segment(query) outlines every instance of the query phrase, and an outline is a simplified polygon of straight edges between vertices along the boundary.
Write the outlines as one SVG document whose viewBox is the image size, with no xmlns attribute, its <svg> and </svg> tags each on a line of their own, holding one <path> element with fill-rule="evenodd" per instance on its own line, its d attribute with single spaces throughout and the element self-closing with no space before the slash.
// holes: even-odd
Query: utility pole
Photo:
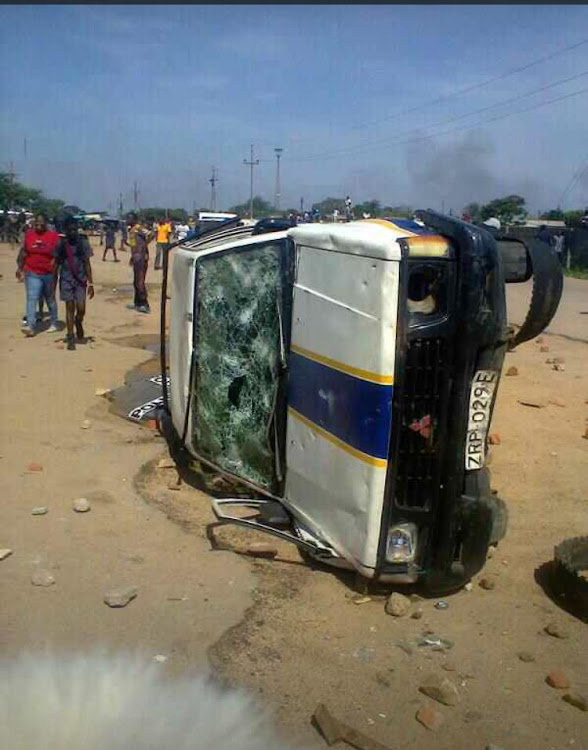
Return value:
<svg viewBox="0 0 588 750">
<path fill-rule="evenodd" d="M 122 219 L 123 217 L 123 197 L 122 193 L 119 193 L 119 218 Z"/>
<path fill-rule="evenodd" d="M 275 203 L 276 212 L 280 210 L 280 158 L 284 148 L 274 148 L 275 153 L 277 162 L 276 173 Z"/>
<path fill-rule="evenodd" d="M 10 179 L 10 188 L 9 209 L 13 210 L 14 206 L 14 183 L 16 175 L 14 171 L 14 164 L 11 160 L 10 165 L 9 177 Z"/>
<path fill-rule="evenodd" d="M 300 213 L 303 214 L 304 208 L 304 200 L 302 196 L 300 199 Z"/>
<path fill-rule="evenodd" d="M 259 164 L 259 160 L 254 160 L 254 148 L 252 143 L 250 151 L 250 162 L 245 159 L 242 162 L 250 167 L 250 219 L 253 219 L 253 167 Z"/>
<path fill-rule="evenodd" d="M 134 209 L 136 213 L 138 210 L 138 203 L 139 193 L 137 185 L 137 181 L 135 179 L 134 184 L 133 192 L 134 202 Z"/>
<path fill-rule="evenodd" d="M 211 185 L 211 210 L 214 211 L 216 210 L 216 191 L 215 187 L 217 180 L 215 167 L 212 167 L 212 176 L 209 181 Z"/>
</svg>

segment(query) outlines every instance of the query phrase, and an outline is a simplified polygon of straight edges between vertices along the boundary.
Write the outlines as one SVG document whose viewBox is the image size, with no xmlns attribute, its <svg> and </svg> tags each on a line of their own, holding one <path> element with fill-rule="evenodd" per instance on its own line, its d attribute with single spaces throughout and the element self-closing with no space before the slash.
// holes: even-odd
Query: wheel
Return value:
<svg viewBox="0 0 588 750">
<path fill-rule="evenodd" d="M 588 579 L 581 575 L 588 573 L 588 536 L 566 539 L 554 548 L 553 583 L 556 593 L 568 599 L 572 599 L 575 603 L 581 605 L 585 613 L 588 613 Z"/>
</svg>

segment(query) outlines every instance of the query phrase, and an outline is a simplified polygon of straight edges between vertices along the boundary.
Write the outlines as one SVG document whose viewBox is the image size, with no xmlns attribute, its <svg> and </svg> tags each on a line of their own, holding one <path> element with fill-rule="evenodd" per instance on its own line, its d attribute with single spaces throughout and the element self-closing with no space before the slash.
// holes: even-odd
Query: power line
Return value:
<svg viewBox="0 0 588 750">
<path fill-rule="evenodd" d="M 365 151 L 380 147 L 394 142 L 397 137 L 419 132 L 420 128 L 414 128 L 409 130 L 400 132 L 386 138 L 337 150 L 295 159 L 289 159 L 289 161 L 300 162 L 318 161 Z M 435 123 L 425 127 L 429 128 L 436 127 L 479 114 L 498 107 L 507 105 L 562 84 L 588 75 L 588 70 L 574 76 L 547 85 L 510 99 Z M 512 113 L 506 113 L 504 117 L 534 109 L 548 104 L 557 102 L 569 96 L 564 96 Z M 474 125 L 455 129 L 455 130 L 476 128 L 486 123 L 483 122 Z M 498 119 L 502 119 L 502 115 L 495 118 L 491 118 L 486 122 L 492 122 Z M 569 95 L 574 96 L 582 92 L 575 92 Z M 435 134 L 431 134 L 425 138 L 435 137 Z"/>
<path fill-rule="evenodd" d="M 557 203 L 560 207 L 569 192 L 587 169 L 588 169 L 588 157 L 583 159 L 580 165 L 573 175 L 565 189 L 563 191 Z"/>
<path fill-rule="evenodd" d="M 482 88 L 548 61 L 560 55 L 578 48 L 588 43 L 588 39 L 584 39 L 579 42 L 559 49 L 549 54 L 534 60 L 524 65 L 512 68 L 482 82 L 468 86 L 451 93 L 398 112 L 390 116 L 358 125 L 346 128 L 347 131 L 362 129 L 375 125 L 390 121 L 422 110 Z M 297 143 L 303 142 L 310 139 L 299 139 Z"/>
<path fill-rule="evenodd" d="M 253 219 L 253 171 L 254 167 L 260 163 L 259 159 L 254 160 L 254 148 L 253 143 L 250 148 L 250 162 L 245 159 L 243 161 L 244 164 L 250 166 L 250 219 Z"/>
<path fill-rule="evenodd" d="M 216 168 L 212 166 L 212 176 L 209 181 L 211 185 L 211 211 L 216 211 L 216 183 L 218 179 L 216 175 Z"/>
</svg>

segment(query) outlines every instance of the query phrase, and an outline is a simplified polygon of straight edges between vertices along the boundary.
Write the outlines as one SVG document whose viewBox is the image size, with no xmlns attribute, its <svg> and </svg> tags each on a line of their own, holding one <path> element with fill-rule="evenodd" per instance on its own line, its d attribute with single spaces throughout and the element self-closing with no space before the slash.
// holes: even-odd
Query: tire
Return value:
<svg viewBox="0 0 588 750">
<path fill-rule="evenodd" d="M 554 548 L 553 583 L 557 593 L 580 603 L 588 610 L 588 581 L 579 574 L 588 570 L 588 536 L 566 539 Z"/>
</svg>

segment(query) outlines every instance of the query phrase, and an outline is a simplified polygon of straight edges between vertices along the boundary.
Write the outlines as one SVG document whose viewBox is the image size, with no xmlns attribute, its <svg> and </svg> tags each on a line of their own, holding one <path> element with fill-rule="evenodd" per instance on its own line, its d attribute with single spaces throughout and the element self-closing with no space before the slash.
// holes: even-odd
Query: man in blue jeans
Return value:
<svg viewBox="0 0 588 750">
<path fill-rule="evenodd" d="M 36 316 L 40 298 L 44 297 L 47 302 L 51 323 L 49 332 L 58 331 L 58 311 L 55 299 L 53 274 L 55 261 L 55 253 L 61 238 L 58 233 L 47 228 L 47 217 L 43 214 L 38 214 L 35 219 L 34 229 L 26 230 L 23 243 L 17 259 L 17 267 L 16 276 L 19 281 L 25 279 L 27 302 L 27 320 L 22 329 L 26 336 L 35 336 Z"/>
</svg>

